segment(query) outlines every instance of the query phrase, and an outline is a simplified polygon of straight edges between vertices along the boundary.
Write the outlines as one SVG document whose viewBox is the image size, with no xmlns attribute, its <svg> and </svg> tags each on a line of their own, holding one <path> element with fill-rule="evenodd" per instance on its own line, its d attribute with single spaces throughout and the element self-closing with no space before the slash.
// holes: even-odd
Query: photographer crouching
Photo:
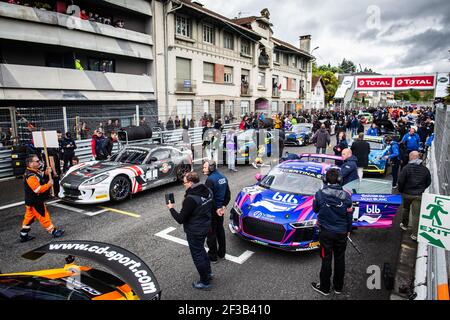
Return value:
<svg viewBox="0 0 450 320">
<path fill-rule="evenodd" d="M 332 260 L 334 255 L 334 269 L 333 284 L 335 294 L 341 294 L 343 289 L 345 272 L 345 254 L 347 243 L 347 238 L 352 229 L 352 202 L 351 195 L 342 189 L 342 177 L 338 169 L 330 169 L 326 174 L 324 180 L 325 186 L 315 194 L 313 205 L 314 212 L 318 213 L 318 223 L 320 230 L 319 240 L 321 245 L 320 253 L 322 260 L 322 265 L 320 273 L 320 283 L 311 283 L 313 289 L 323 295 L 328 296 L 330 292 L 331 286 L 330 280 L 332 272 Z"/>
<path fill-rule="evenodd" d="M 214 205 L 212 192 L 203 184 L 201 184 L 198 174 L 194 172 L 190 172 L 185 175 L 183 179 L 183 184 L 186 189 L 185 198 L 183 202 L 180 214 L 174 209 L 174 205 L 170 200 L 167 205 L 170 210 L 172 216 L 179 224 L 183 224 L 192 258 L 195 265 L 200 276 L 200 281 L 196 282 L 192 284 L 195 289 L 204 290 L 208 290 L 212 288 L 210 282 L 212 275 L 210 261 L 204 246 L 207 235 L 211 225 L 211 217 L 214 210 Z"/>
</svg>

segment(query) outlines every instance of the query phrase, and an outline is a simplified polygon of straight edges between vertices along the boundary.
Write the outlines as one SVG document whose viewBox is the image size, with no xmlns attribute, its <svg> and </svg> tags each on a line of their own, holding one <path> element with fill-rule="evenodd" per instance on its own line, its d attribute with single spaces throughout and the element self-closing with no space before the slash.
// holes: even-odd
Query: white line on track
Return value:
<svg viewBox="0 0 450 320">
<path fill-rule="evenodd" d="M 23 201 L 19 202 L 10 204 L 0 207 L 0 210 L 3 210 L 14 207 L 23 205 L 26 203 Z"/>
<path fill-rule="evenodd" d="M 173 227 L 170 227 L 156 234 L 155 235 L 164 239 L 180 244 L 184 246 L 188 246 L 188 244 L 186 240 L 181 239 L 174 236 L 168 234 L 172 232 L 177 229 Z M 246 250 L 243 254 L 242 254 L 238 257 L 232 256 L 228 254 L 226 254 L 225 259 L 232 262 L 239 264 L 242 264 L 248 260 L 254 253 L 254 252 Z M 204 248 L 207 250 L 208 252 L 208 248 Z"/>
</svg>

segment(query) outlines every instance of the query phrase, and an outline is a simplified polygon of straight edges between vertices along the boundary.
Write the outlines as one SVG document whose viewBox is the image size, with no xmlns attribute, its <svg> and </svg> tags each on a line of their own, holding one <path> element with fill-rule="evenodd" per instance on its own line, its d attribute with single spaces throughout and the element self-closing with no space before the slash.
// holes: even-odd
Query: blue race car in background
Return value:
<svg viewBox="0 0 450 320">
<path fill-rule="evenodd" d="M 307 251 L 319 248 L 319 230 L 317 224 L 317 214 L 313 210 L 314 195 L 323 186 L 322 177 L 334 165 L 330 164 L 296 160 L 285 162 L 275 167 L 265 177 L 257 176 L 259 182 L 252 186 L 244 188 L 239 194 L 231 211 L 231 219 L 229 226 L 232 233 L 244 239 L 261 245 L 268 246 L 287 251 Z M 387 228 L 391 227 L 397 209 L 401 204 L 401 195 L 391 195 L 390 183 L 385 181 L 371 180 L 357 180 L 343 187 L 351 193 L 354 204 L 353 225 L 356 227 Z"/>
<path fill-rule="evenodd" d="M 382 136 L 369 136 L 365 135 L 364 140 L 370 144 L 369 163 L 368 167 L 364 168 L 364 173 L 377 173 L 382 175 L 386 174 L 387 166 L 387 162 L 382 156 L 384 151 L 388 146 L 386 145 Z M 356 139 L 356 137 L 353 138 Z"/>
<path fill-rule="evenodd" d="M 237 137 L 238 149 L 236 155 L 236 164 L 249 164 L 253 162 L 257 156 L 258 152 L 258 130 L 252 129 L 247 129 L 249 130 L 238 132 Z M 271 131 L 266 131 L 266 137 L 264 137 L 264 144 L 267 148 L 266 152 L 269 156 L 271 153 L 271 146 L 272 142 L 275 138 Z M 225 145 L 223 151 L 223 156 L 224 164 L 226 164 L 226 160 L 227 158 L 226 154 L 227 150 Z"/>
<path fill-rule="evenodd" d="M 284 142 L 286 146 L 305 146 L 309 144 L 310 144 L 310 139 L 311 141 L 313 135 L 312 131 L 313 125 L 308 123 L 302 123 L 300 124 L 294 125 L 290 131 L 286 131 L 285 134 L 285 142 Z"/>
</svg>

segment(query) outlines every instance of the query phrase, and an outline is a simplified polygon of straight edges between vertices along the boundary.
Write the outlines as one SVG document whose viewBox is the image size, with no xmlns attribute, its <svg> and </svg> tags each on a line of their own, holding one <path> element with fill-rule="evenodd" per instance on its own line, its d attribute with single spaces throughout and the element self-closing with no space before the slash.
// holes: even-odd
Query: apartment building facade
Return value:
<svg viewBox="0 0 450 320">
<path fill-rule="evenodd" d="M 159 2 L 160 8 L 155 12 L 160 12 L 164 18 L 157 24 L 156 31 L 162 38 L 155 40 L 157 73 L 158 110 L 160 118 L 167 122 L 169 117 L 189 120 L 193 117 L 197 124 L 204 112 L 215 117 L 224 117 L 231 114 L 237 119 L 246 113 L 255 112 L 274 113 L 298 110 L 306 105 L 310 98 L 312 70 L 311 63 L 313 56 L 309 54 L 310 37 L 306 37 L 303 49 L 274 38 L 269 15 L 264 9 L 259 17 L 252 17 L 240 19 L 230 19 L 209 10 L 199 3 L 186 0 Z M 158 67 L 166 64 L 166 69 Z"/>
<path fill-rule="evenodd" d="M 124 127 L 135 124 L 157 122 L 157 112 L 155 92 L 153 32 L 154 28 L 153 3 L 145 0 L 61 1 L 49 0 L 44 3 L 30 0 L 17 5 L 15 1 L 0 1 L 0 126 L 2 131 L 12 131 L 19 141 L 28 139 L 33 129 L 59 130 L 72 133 L 76 138 L 89 138 L 94 129 L 111 121 L 117 127 Z"/>
</svg>

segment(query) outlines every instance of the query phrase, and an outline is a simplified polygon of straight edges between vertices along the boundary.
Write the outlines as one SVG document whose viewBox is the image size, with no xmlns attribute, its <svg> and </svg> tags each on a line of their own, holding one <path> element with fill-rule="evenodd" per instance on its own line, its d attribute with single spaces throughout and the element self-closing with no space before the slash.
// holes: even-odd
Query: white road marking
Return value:
<svg viewBox="0 0 450 320">
<path fill-rule="evenodd" d="M 102 213 L 109 211 L 108 209 L 104 209 L 94 212 L 89 212 L 85 213 L 86 215 L 91 216 L 95 216 Z"/>
<path fill-rule="evenodd" d="M 50 205 L 67 210 L 72 211 L 78 213 L 86 214 L 85 213 L 87 212 L 84 210 L 80 209 L 66 205 L 58 203 L 49 203 Z"/>
<path fill-rule="evenodd" d="M 68 205 L 57 203 L 61 200 L 54 200 L 56 201 L 48 202 L 47 204 L 70 211 L 83 214 L 92 217 L 107 211 L 109 210 L 105 209 L 104 209 L 94 212 L 85 211 L 85 210 L 74 207 Z"/>
<path fill-rule="evenodd" d="M 23 201 L 15 203 L 14 203 L 0 207 L 0 210 L 2 210 L 18 206 L 24 205 L 26 203 Z"/>
<path fill-rule="evenodd" d="M 172 232 L 177 229 L 173 227 L 170 227 L 156 234 L 155 235 L 162 238 L 182 245 L 187 246 L 188 246 L 188 241 L 184 240 L 168 234 Z M 225 259 L 232 262 L 239 264 L 242 264 L 248 260 L 254 253 L 254 252 L 246 250 L 243 254 L 242 254 L 238 257 L 232 256 L 228 254 L 226 254 Z M 209 249 L 205 247 L 206 251 Z"/>
<path fill-rule="evenodd" d="M 0 210 L 4 210 L 10 208 L 16 207 L 17 206 L 21 206 L 25 204 L 25 202 L 23 201 L 19 202 L 10 204 L 0 207 Z M 47 202 L 47 205 L 55 203 L 61 201 L 59 200 L 53 200 L 55 201 Z"/>
</svg>

